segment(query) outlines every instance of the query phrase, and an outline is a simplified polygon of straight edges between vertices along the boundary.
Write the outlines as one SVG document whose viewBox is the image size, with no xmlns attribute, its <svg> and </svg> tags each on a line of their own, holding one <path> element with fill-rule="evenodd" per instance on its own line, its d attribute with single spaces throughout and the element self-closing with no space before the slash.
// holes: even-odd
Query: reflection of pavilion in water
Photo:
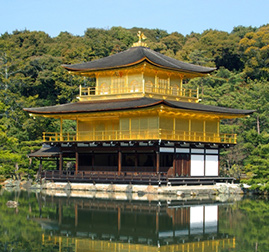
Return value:
<svg viewBox="0 0 269 252">
<path fill-rule="evenodd" d="M 44 244 L 54 244 L 59 247 L 59 251 L 66 251 L 63 249 L 73 247 L 75 252 L 98 251 L 185 251 L 193 252 L 208 251 L 206 252 L 220 251 L 220 248 L 228 248 L 235 247 L 235 239 L 230 237 L 220 232 L 218 222 L 219 204 L 210 200 L 192 202 L 186 201 L 176 204 L 159 204 L 147 202 L 129 202 L 94 200 L 59 198 L 46 198 L 46 205 L 52 204 L 57 206 L 54 213 L 49 218 L 51 219 L 46 223 L 43 218 L 41 223 L 45 231 L 42 238 Z"/>
</svg>

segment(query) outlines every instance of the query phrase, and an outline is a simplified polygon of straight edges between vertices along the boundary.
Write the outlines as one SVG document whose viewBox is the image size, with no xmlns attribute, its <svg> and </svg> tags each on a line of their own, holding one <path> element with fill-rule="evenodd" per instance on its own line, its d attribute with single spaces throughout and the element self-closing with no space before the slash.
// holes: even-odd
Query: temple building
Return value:
<svg viewBox="0 0 269 252">
<path fill-rule="evenodd" d="M 236 135 L 220 133 L 220 120 L 243 117 L 251 114 L 255 111 L 204 105 L 199 103 L 199 89 L 193 90 L 184 88 L 184 83 L 191 78 L 206 76 L 216 69 L 182 62 L 149 49 L 141 40 L 141 33 L 139 42 L 127 50 L 116 54 L 86 63 L 62 66 L 71 74 L 95 78 L 95 86 L 79 88 L 78 102 L 53 106 L 23 109 L 32 115 L 60 119 L 60 132 L 43 132 L 43 149 L 29 155 L 40 159 L 53 158 L 57 161 L 55 166 L 56 170 L 43 172 L 42 176 L 49 179 L 61 181 L 104 182 L 115 182 L 142 183 L 146 182 L 157 183 L 194 183 L 200 181 L 215 182 L 224 178 L 219 178 L 219 157 L 220 149 L 236 144 Z M 73 132 L 64 132 L 63 127 L 64 120 L 75 120 L 77 129 Z M 65 160 L 74 160 L 76 167 L 66 169 Z"/>
</svg>

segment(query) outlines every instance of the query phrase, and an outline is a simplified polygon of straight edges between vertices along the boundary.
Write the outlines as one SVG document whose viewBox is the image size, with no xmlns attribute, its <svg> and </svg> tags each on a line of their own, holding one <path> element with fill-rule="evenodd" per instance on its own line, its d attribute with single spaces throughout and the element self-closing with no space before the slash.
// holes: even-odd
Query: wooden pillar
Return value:
<svg viewBox="0 0 269 252">
<path fill-rule="evenodd" d="M 156 173 L 159 173 L 160 169 L 160 152 L 158 151 L 156 151 Z"/>
<path fill-rule="evenodd" d="M 95 75 L 96 79 L 95 92 L 95 94 L 99 94 L 100 93 L 99 88 L 99 75 L 97 74 Z"/>
<path fill-rule="evenodd" d="M 173 175 L 175 178 L 176 174 L 176 156 L 177 156 L 175 152 L 174 151 L 173 158 Z M 176 147 L 175 148 L 176 150 Z"/>
<path fill-rule="evenodd" d="M 138 154 L 136 150 L 135 152 L 135 171 L 139 170 L 138 169 L 137 166 L 138 168 Z"/>
<path fill-rule="evenodd" d="M 95 158 L 95 154 L 93 150 L 92 155 L 92 170 L 94 170 L 94 166 L 95 160 L 94 162 Z"/>
<path fill-rule="evenodd" d="M 192 130 L 192 121 L 193 120 L 189 119 L 189 129 L 188 136 L 187 140 L 193 140 L 193 137 L 191 133 L 192 133 L 191 128 Z"/>
<path fill-rule="evenodd" d="M 217 124 L 217 138 L 214 139 L 214 141 L 220 142 L 221 141 L 220 134 L 220 119 L 218 119 Z"/>
<path fill-rule="evenodd" d="M 129 81 L 128 78 L 128 70 L 126 73 L 124 87 L 123 92 L 126 93 L 128 92 Z"/>
<path fill-rule="evenodd" d="M 183 78 L 181 75 L 180 80 L 180 88 L 179 92 L 180 90 L 179 95 L 182 96 L 183 95 L 182 91 L 183 93 Z"/>
<path fill-rule="evenodd" d="M 76 154 L 76 159 L 75 172 L 76 176 L 78 174 L 79 162 L 79 155 L 76 147 L 76 152 L 75 156 Z"/>
<path fill-rule="evenodd" d="M 167 94 L 171 94 L 170 90 L 171 92 L 171 82 L 170 78 L 171 74 L 169 74 L 168 77 L 167 87 L 168 91 L 167 89 Z"/>
<path fill-rule="evenodd" d="M 207 121 L 203 120 L 203 141 L 206 142 L 206 122 Z"/>
<path fill-rule="evenodd" d="M 118 174 L 120 175 L 122 168 L 122 153 L 120 149 L 118 152 Z"/>
<path fill-rule="evenodd" d="M 144 95 L 145 93 L 145 85 L 144 72 L 142 72 L 142 91 Z"/>
<path fill-rule="evenodd" d="M 174 141 L 176 137 L 176 120 L 177 119 L 173 118 L 173 137 Z"/>
<path fill-rule="evenodd" d="M 59 171 L 62 171 L 63 165 L 63 155 L 64 154 L 60 153 L 59 160 Z"/>
</svg>

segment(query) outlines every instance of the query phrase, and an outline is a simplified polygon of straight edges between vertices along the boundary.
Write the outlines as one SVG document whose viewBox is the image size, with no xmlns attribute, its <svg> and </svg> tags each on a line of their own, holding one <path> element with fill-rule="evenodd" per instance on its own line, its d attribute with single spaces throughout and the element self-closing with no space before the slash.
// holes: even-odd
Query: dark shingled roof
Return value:
<svg viewBox="0 0 269 252">
<path fill-rule="evenodd" d="M 99 70 L 112 69 L 126 67 L 138 64 L 143 61 L 147 61 L 152 64 L 163 68 L 180 71 L 187 72 L 191 72 L 200 73 L 204 74 L 209 73 L 215 70 L 215 68 L 204 67 L 183 62 L 156 52 L 148 48 L 144 47 L 132 47 L 132 48 L 116 54 L 106 57 L 88 62 L 79 64 L 67 65 L 63 65 L 63 67 L 70 71 L 76 72 L 77 71 L 92 71 Z"/>
<path fill-rule="evenodd" d="M 34 108 L 24 108 L 24 110 L 30 113 L 37 114 L 63 114 L 86 113 L 100 112 L 111 111 L 115 111 L 133 109 L 145 108 L 163 104 L 173 108 L 196 111 L 205 112 L 219 113 L 224 114 L 247 115 L 252 114 L 255 110 L 246 110 L 236 109 L 206 105 L 195 103 L 184 102 L 176 101 L 169 101 L 158 99 L 153 99 L 144 97 L 142 98 L 138 98 L 117 100 L 97 101 L 89 101 L 72 103 L 60 105 L 44 107 Z"/>
<path fill-rule="evenodd" d="M 43 147 L 35 152 L 28 154 L 29 157 L 55 157 L 59 156 L 60 152 L 60 148 L 58 147 L 53 147 L 45 146 L 47 147 Z"/>
</svg>

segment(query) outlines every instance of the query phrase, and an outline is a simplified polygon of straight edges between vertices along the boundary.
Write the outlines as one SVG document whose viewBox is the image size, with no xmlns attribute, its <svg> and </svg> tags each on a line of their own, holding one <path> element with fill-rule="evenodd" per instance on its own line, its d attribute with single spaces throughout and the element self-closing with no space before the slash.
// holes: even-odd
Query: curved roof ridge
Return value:
<svg viewBox="0 0 269 252">
<path fill-rule="evenodd" d="M 139 46 L 137 47 L 132 47 L 126 50 L 106 57 L 83 63 L 70 65 L 61 65 L 65 68 L 70 71 L 91 71 L 112 69 L 131 66 L 139 63 L 144 60 L 148 60 L 150 64 L 154 64 L 160 67 L 173 70 L 182 71 L 201 73 L 205 74 L 213 71 L 217 68 L 211 68 L 184 62 L 167 56 L 146 47 Z"/>
<path fill-rule="evenodd" d="M 165 61 L 169 64 L 174 66 L 175 68 L 179 68 L 179 66 L 182 70 L 186 70 L 181 66 L 183 65 L 187 67 L 193 68 L 197 68 L 204 69 L 206 71 L 210 72 L 215 70 L 216 68 L 207 67 L 203 66 L 197 65 L 190 63 L 182 61 L 176 59 L 165 55 L 150 49 L 147 51 L 149 51 L 153 54 L 160 59 Z"/>
<path fill-rule="evenodd" d="M 75 69 L 75 66 L 79 66 L 84 65 L 88 63 L 94 63 L 98 61 L 101 62 L 99 61 L 103 61 L 116 56 L 117 55 L 123 54 L 124 53 L 128 51 L 134 47 L 131 47 L 124 51 L 118 52 L 114 54 L 112 54 L 108 56 L 92 60 L 92 61 L 85 62 L 73 64 L 62 64 L 62 67 L 66 68 L 70 69 L 69 68 L 73 66 Z"/>
</svg>

